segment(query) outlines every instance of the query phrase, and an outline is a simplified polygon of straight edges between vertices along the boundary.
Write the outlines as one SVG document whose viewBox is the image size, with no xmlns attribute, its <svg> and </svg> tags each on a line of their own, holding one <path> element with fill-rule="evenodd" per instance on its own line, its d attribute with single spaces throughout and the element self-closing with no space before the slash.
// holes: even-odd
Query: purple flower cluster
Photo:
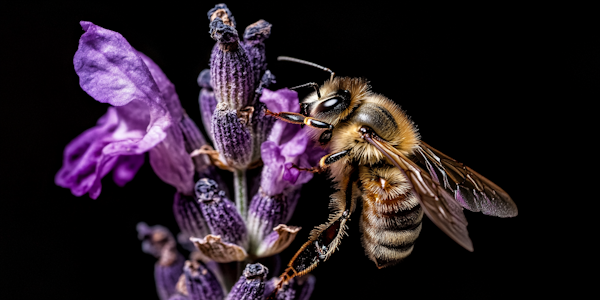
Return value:
<svg viewBox="0 0 600 300">
<path fill-rule="evenodd" d="M 264 114 L 265 108 L 274 111 L 299 111 L 297 94 L 287 89 L 272 91 L 264 88 L 274 82 L 274 76 L 266 69 L 265 42 L 271 31 L 271 24 L 263 20 L 247 26 L 242 41 L 237 33 L 235 20 L 226 5 L 219 4 L 209 11 L 210 35 L 216 42 L 211 55 L 210 70 L 204 70 L 197 79 L 201 89 L 199 100 L 202 122 L 210 136 L 214 149 L 207 143 L 196 125 L 184 112 L 173 84 L 151 59 L 133 48 L 121 34 L 84 21 L 80 22 L 84 31 L 74 58 L 75 71 L 79 75 L 81 88 L 97 101 L 111 104 L 106 114 L 99 119 L 97 125 L 78 136 L 65 148 L 63 165 L 55 179 L 57 185 L 70 189 L 75 196 L 87 194 L 95 200 L 101 192 L 101 179 L 112 171 L 113 180 L 121 186 L 133 179 L 148 152 L 151 166 L 160 179 L 176 188 L 173 209 L 180 231 L 177 240 L 164 226 L 137 224 L 143 251 L 156 257 L 155 276 L 158 295 L 162 299 L 262 299 L 273 290 L 276 279 L 267 280 L 269 269 L 255 260 L 278 254 L 292 242 L 300 228 L 287 225 L 299 198 L 301 185 L 312 179 L 312 174 L 292 168 L 293 164 L 306 168 L 316 165 L 323 152 L 298 125 L 286 124 Z M 314 278 L 310 275 L 290 281 L 277 295 L 278 299 L 308 299 L 314 285 Z M 216 167 L 234 173 L 233 202 L 228 196 L 228 190 L 218 175 Z M 246 170 L 262 166 L 260 187 L 252 189 L 246 176 Z M 177 241 L 191 253 L 187 261 L 177 248 Z M 247 264 L 238 280 L 240 273 L 242 264 Z M 251 198 L 247 193 L 258 190 Z"/>
</svg>

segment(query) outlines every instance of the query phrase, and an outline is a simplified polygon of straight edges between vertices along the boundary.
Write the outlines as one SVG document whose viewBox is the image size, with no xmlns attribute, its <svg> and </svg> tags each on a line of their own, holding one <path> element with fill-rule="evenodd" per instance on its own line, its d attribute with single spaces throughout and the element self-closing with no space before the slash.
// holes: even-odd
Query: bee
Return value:
<svg viewBox="0 0 600 300">
<path fill-rule="evenodd" d="M 301 113 L 265 111 L 269 115 L 286 122 L 308 126 L 313 138 L 329 151 L 321 160 L 318 167 L 306 168 L 295 167 L 303 171 L 314 172 L 328 171 L 337 191 L 331 196 L 330 203 L 331 213 L 327 222 L 314 228 L 311 232 L 308 240 L 295 254 L 280 277 L 279 287 L 294 277 L 306 274 L 328 259 L 336 251 L 347 228 L 347 224 L 357 207 L 362 202 L 360 221 L 361 240 L 367 256 L 379 269 L 393 265 L 410 255 L 422 228 L 422 221 L 424 214 L 453 240 L 469 251 L 473 251 L 473 246 L 467 232 L 467 221 L 463 213 L 463 208 L 488 215 L 503 217 L 513 217 L 517 215 L 517 207 L 508 194 L 495 184 L 475 171 L 451 158 L 422 141 L 414 124 L 395 102 L 384 96 L 371 91 L 367 80 L 362 78 L 335 77 L 335 73 L 329 69 L 313 63 L 289 57 L 278 57 L 278 60 L 291 61 L 316 67 L 331 73 L 331 77 L 320 87 L 314 82 L 296 87 L 313 86 L 316 90 L 301 102 Z"/>
</svg>

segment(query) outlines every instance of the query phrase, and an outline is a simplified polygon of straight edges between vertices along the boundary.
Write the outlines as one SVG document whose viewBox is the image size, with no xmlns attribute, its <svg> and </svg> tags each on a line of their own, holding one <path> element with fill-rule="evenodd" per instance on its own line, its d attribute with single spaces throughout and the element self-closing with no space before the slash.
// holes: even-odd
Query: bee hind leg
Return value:
<svg viewBox="0 0 600 300">
<path fill-rule="evenodd" d="M 332 196 L 334 205 L 335 212 L 330 215 L 328 222 L 317 227 L 311 231 L 309 239 L 296 253 L 290 261 L 286 270 L 280 277 L 278 288 L 291 279 L 296 276 L 301 276 L 310 272 L 322 261 L 326 261 L 337 249 L 345 232 L 346 224 L 356 206 L 356 202 L 359 195 L 354 192 L 357 188 L 356 183 L 358 180 L 358 172 L 356 167 L 353 167 L 343 189 L 338 191 Z"/>
</svg>

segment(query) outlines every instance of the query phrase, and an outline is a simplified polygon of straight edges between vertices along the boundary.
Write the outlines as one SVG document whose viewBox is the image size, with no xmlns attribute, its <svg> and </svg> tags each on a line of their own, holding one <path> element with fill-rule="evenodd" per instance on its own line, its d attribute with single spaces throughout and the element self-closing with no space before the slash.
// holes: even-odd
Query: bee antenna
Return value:
<svg viewBox="0 0 600 300">
<path fill-rule="evenodd" d="M 309 86 L 313 86 L 314 87 L 319 99 L 321 98 L 321 94 L 320 93 L 318 84 L 314 82 L 311 82 L 304 84 L 290 88 L 292 90 L 300 88 Z"/>
<path fill-rule="evenodd" d="M 276 58 L 279 61 L 289 61 L 307 65 L 312 66 L 331 73 L 330 81 L 334 78 L 335 73 L 330 69 L 314 63 L 307 61 L 291 57 L 285 56 L 280 56 Z"/>
</svg>

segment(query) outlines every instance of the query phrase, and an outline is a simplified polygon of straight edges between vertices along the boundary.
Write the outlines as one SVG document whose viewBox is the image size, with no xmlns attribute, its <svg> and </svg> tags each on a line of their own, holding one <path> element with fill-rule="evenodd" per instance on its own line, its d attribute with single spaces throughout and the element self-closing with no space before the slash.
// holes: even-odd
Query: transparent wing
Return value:
<svg viewBox="0 0 600 300">
<path fill-rule="evenodd" d="M 402 171 L 412 184 L 414 193 L 418 198 L 423 207 L 424 211 L 430 220 L 444 232 L 455 241 L 469 251 L 473 251 L 472 243 L 468 235 L 467 226 L 467 221 L 463 213 L 461 205 L 457 203 L 452 195 L 441 185 L 437 179 L 432 179 L 430 175 L 392 146 L 387 142 L 370 133 L 365 133 L 362 138 L 374 146 L 385 156 L 389 159 L 392 164 Z"/>
<path fill-rule="evenodd" d="M 416 157 L 426 168 L 434 181 L 444 187 L 462 207 L 475 212 L 481 212 L 487 215 L 502 217 L 513 217 L 517 215 L 518 211 L 516 205 L 508 194 L 498 186 L 483 176 L 466 166 L 421 141 L 421 145 L 417 152 Z"/>
</svg>

